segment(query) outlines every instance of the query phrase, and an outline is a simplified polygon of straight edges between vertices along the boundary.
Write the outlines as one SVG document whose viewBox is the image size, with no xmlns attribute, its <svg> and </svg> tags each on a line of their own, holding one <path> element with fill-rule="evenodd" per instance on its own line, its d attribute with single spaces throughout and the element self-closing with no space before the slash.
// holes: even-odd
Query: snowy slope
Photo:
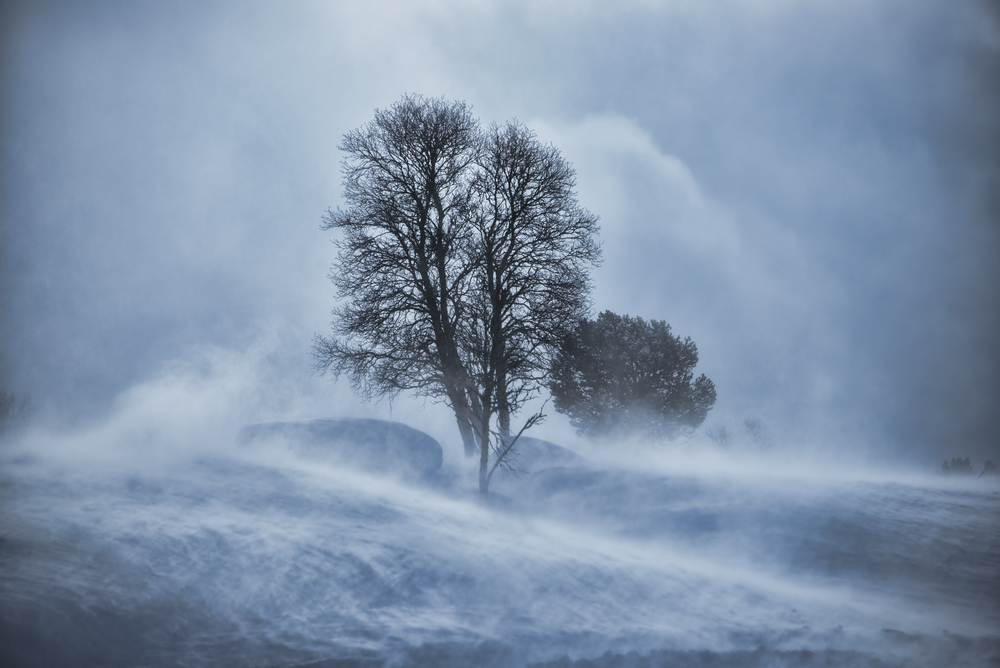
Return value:
<svg viewBox="0 0 1000 668">
<path fill-rule="evenodd" d="M 4 665 L 203 666 L 522 665 L 589 658 L 608 665 L 983 665 L 1000 661 L 1000 542 L 1000 490 L 993 480 L 880 482 L 668 474 L 584 465 L 545 468 L 498 484 L 497 503 L 483 507 L 463 472 L 446 467 L 436 481 L 417 484 L 277 453 L 232 448 L 207 457 L 188 456 L 151 464 L 105 466 L 37 451 L 7 451 L 2 465 L 3 521 L 0 549 L 0 656 Z"/>
</svg>

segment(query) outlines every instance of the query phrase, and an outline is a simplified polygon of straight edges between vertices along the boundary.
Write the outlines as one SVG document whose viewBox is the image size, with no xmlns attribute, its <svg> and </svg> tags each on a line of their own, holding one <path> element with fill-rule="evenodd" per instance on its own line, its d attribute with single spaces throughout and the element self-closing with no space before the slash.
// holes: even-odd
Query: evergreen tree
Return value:
<svg viewBox="0 0 1000 668">
<path fill-rule="evenodd" d="M 654 439 L 673 439 L 691 434 L 704 420 L 716 399 L 715 385 L 704 375 L 694 379 L 693 370 L 698 361 L 697 347 L 691 339 L 674 336 L 667 322 L 618 315 L 606 310 L 595 320 L 582 320 L 574 331 L 565 337 L 552 365 L 550 387 L 556 409 L 567 414 L 579 433 L 591 436 L 616 436 L 637 435 Z"/>
</svg>

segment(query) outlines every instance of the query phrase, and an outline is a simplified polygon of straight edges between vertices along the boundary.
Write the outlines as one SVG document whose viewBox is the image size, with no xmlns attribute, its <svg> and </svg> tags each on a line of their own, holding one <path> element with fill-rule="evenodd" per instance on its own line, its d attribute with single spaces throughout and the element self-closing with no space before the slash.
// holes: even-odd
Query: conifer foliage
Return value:
<svg viewBox="0 0 1000 668">
<path fill-rule="evenodd" d="M 606 310 L 595 320 L 582 319 L 574 331 L 565 337 L 552 365 L 550 387 L 556 409 L 567 415 L 581 434 L 592 436 L 634 436 L 670 440 L 689 435 L 702 423 L 717 398 L 714 383 L 703 374 L 695 379 L 693 371 L 698 361 L 697 347 L 691 339 L 675 336 L 666 322 L 618 315 Z"/>
</svg>

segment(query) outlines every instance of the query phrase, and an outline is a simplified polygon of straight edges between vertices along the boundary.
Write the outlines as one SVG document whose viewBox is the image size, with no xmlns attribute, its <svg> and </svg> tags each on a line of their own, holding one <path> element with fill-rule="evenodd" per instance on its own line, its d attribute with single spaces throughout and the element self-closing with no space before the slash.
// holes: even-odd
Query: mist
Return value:
<svg viewBox="0 0 1000 668">
<path fill-rule="evenodd" d="M 1000 15 L 989 2 L 816 2 L 434 3 L 133 3 L 5 2 L 0 20 L 0 389 L 30 398 L 30 421 L 2 443 L 4 652 L 24 665 L 117 665 L 293 665 L 336 660 L 368 665 L 516 665 L 639 654 L 656 665 L 694 665 L 700 650 L 726 665 L 819 665 L 807 662 L 982 665 L 996 653 L 1000 497 L 994 480 L 940 476 L 941 460 L 969 456 L 977 470 L 1000 457 L 1000 263 L 1000 91 Z M 453 416 L 441 402 L 405 395 L 364 403 L 345 381 L 313 373 L 312 336 L 328 332 L 336 295 L 327 275 L 336 252 L 320 218 L 341 201 L 340 139 L 408 92 L 467 101 L 483 123 L 518 118 L 574 164 L 579 202 L 600 216 L 604 263 L 594 271 L 594 308 L 665 321 L 698 344 L 700 372 L 714 380 L 719 400 L 690 440 L 657 446 L 583 439 L 555 410 L 529 435 L 569 448 L 580 460 L 497 481 L 492 505 L 476 504 Z M 247 449 L 236 438 L 246 424 L 330 417 L 400 421 L 437 439 L 445 456 L 438 480 L 413 482 L 301 457 L 282 447 Z M 746 417 L 762 419 L 774 439 L 769 451 L 742 440 L 722 450 L 704 434 L 714 424 L 739 432 Z"/>
<path fill-rule="evenodd" d="M 207 355 L 200 367 L 177 368 L 131 389 L 100 424 L 68 431 L 33 428 L 6 442 L 2 454 L 3 517 L 0 648 L 8 665 L 527 666 L 578 664 L 673 666 L 991 665 L 1000 651 L 996 602 L 1000 587 L 995 528 L 1000 502 L 996 477 L 948 477 L 913 469 L 892 471 L 698 445 L 672 451 L 619 443 L 582 443 L 558 462 L 528 462 L 519 476 L 501 476 L 493 484 L 489 503 L 478 502 L 474 463 L 463 458 L 460 445 L 444 449 L 444 466 L 430 478 L 378 473 L 275 441 L 247 442 L 233 437 L 243 423 L 248 371 L 242 356 Z"/>
</svg>

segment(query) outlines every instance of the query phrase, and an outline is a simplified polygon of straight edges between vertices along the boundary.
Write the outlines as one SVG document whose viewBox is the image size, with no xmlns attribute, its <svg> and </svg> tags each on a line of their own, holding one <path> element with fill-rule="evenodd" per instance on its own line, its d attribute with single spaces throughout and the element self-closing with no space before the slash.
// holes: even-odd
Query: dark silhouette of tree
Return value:
<svg viewBox="0 0 1000 668">
<path fill-rule="evenodd" d="M 518 436 L 544 418 L 539 412 L 528 418 L 516 436 L 511 433 L 511 416 L 540 391 L 559 340 L 586 311 L 590 286 L 586 268 L 599 260 L 596 218 L 576 203 L 574 172 L 553 146 L 542 145 L 529 130 L 516 122 L 481 130 L 465 103 L 406 96 L 365 126 L 346 135 L 340 147 L 347 155 L 343 163 L 346 209 L 327 213 L 323 228 L 340 230 L 338 261 L 330 274 L 342 303 L 334 312 L 333 335 L 314 338 L 316 368 L 346 375 L 365 398 L 390 396 L 404 390 L 443 399 L 453 408 L 467 456 L 480 455 L 480 491 L 485 495 L 496 468 L 505 468 Z"/>
<path fill-rule="evenodd" d="M 950 464 L 946 459 L 942 464 L 942 471 L 945 473 L 970 474 L 974 473 L 970 458 L 963 458 L 956 457 L 951 459 Z"/>
<path fill-rule="evenodd" d="M 727 426 L 720 424 L 716 424 L 708 429 L 705 433 L 707 437 L 721 447 L 728 448 L 732 442 L 732 435 Z"/>
<path fill-rule="evenodd" d="M 472 400 L 473 412 L 480 416 L 479 432 L 485 433 L 494 412 L 498 418 L 496 440 L 499 456 L 511 442 L 510 417 L 541 390 L 561 338 L 587 313 L 590 284 L 587 268 L 599 262 L 601 247 L 594 241 L 598 218 L 578 205 L 574 191 L 575 173 L 554 146 L 541 144 L 530 130 L 515 121 L 502 126 L 492 125 L 485 133 L 474 189 L 478 209 L 474 221 L 477 254 L 474 260 L 474 287 L 469 296 L 473 305 L 462 340 L 471 345 L 467 353 L 468 365 L 477 381 L 480 396 Z M 481 475 L 491 475 L 486 466 L 486 448 L 481 450 Z"/>
<path fill-rule="evenodd" d="M 0 437 L 10 434 L 23 426 L 27 420 L 31 405 L 27 396 L 22 396 L 0 389 Z"/>
<path fill-rule="evenodd" d="M 557 410 L 566 414 L 580 433 L 592 436 L 620 436 L 634 434 L 656 439 L 672 439 L 692 433 L 704 420 L 717 398 L 713 383 L 703 375 L 695 379 L 692 372 L 698 361 L 697 349 L 693 341 L 674 336 L 666 322 L 618 315 L 606 310 L 595 320 L 582 320 L 574 331 L 564 338 L 562 346 L 553 363 L 550 387 Z"/>
<path fill-rule="evenodd" d="M 759 448 L 765 450 L 771 447 L 773 443 L 773 438 L 770 431 L 762 420 L 758 418 L 746 418 L 744 421 L 744 427 L 753 444 Z"/>
<path fill-rule="evenodd" d="M 443 396 L 454 410 L 467 455 L 477 452 L 467 391 L 471 382 L 459 352 L 458 328 L 464 317 L 473 266 L 470 189 L 480 142 L 478 124 L 465 104 L 407 96 L 387 110 L 376 112 L 373 122 L 346 134 L 339 148 L 347 154 L 342 164 L 347 209 L 327 212 L 322 229 L 342 230 L 337 263 L 330 276 L 343 301 L 334 312 L 333 337 L 316 336 L 313 351 L 319 368 L 347 374 L 353 385 L 366 399 L 410 390 L 428 396 Z"/>
</svg>

